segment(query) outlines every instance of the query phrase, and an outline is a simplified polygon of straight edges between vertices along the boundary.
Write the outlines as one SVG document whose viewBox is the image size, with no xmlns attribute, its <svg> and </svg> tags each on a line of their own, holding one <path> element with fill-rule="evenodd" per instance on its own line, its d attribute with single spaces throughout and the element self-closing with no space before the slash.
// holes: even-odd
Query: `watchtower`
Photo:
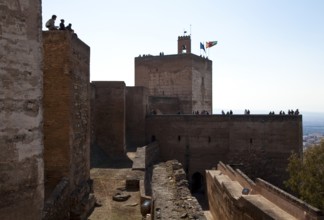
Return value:
<svg viewBox="0 0 324 220">
<path fill-rule="evenodd" d="M 191 40 L 190 35 L 186 36 L 179 36 L 178 39 L 178 54 L 183 54 L 185 53 L 190 54 L 191 52 Z"/>
<path fill-rule="evenodd" d="M 178 36 L 178 54 L 171 55 L 147 56 L 140 56 L 135 58 L 135 86 L 140 86 L 148 88 L 149 102 L 149 108 L 163 114 L 174 114 L 178 113 L 191 114 L 198 111 L 199 112 L 206 111 L 210 113 L 212 112 L 212 61 L 203 57 L 191 53 L 191 41 L 190 36 Z"/>
</svg>

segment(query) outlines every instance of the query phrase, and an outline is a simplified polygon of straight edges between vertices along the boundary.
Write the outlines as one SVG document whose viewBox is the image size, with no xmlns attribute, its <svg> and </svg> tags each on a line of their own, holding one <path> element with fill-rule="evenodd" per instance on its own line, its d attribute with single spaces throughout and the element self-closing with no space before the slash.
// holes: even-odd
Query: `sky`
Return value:
<svg viewBox="0 0 324 220">
<path fill-rule="evenodd" d="M 90 76 L 90 81 L 124 81 L 127 86 L 134 86 L 134 58 L 142 54 L 158 55 L 163 51 L 165 55 L 177 53 L 177 38 L 186 32 L 191 35 L 192 53 L 206 56 L 213 61 L 213 108 L 215 113 L 223 109 L 226 111 L 230 109 L 239 114 L 243 113 L 246 108 L 252 112 L 265 113 L 298 108 L 300 112 L 324 112 L 324 0 L 176 0 L 90 0 L 42 0 L 43 29 L 45 30 L 45 23 L 53 14 L 57 15 L 56 26 L 62 18 L 66 24 L 70 23 L 80 39 L 91 47 Z M 217 45 L 213 47 L 206 54 L 199 48 L 200 42 L 218 41 Z"/>
</svg>

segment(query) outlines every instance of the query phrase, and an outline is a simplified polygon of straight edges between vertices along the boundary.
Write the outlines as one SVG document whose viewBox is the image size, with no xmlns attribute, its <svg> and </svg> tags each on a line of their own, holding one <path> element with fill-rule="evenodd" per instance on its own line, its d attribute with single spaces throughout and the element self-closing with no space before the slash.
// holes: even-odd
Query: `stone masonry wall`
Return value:
<svg viewBox="0 0 324 220">
<path fill-rule="evenodd" d="M 91 82 L 92 90 L 95 94 L 92 94 L 93 100 L 93 104 L 91 107 L 91 111 L 93 115 L 93 133 L 94 143 L 100 147 L 109 155 L 120 156 L 124 155 L 125 151 L 125 106 L 125 92 L 126 88 L 124 82 L 95 81 L 96 82 Z"/>
<path fill-rule="evenodd" d="M 70 37 L 64 32 L 53 31 L 49 32 L 43 32 L 44 62 L 44 146 L 45 178 L 46 182 L 45 187 L 45 197 L 47 198 L 61 180 L 64 177 L 68 177 L 70 173 L 71 152 L 70 139 L 71 133 L 70 129 L 71 119 L 71 106 L 73 105 L 72 82 L 69 70 L 69 61 L 71 46 Z"/>
<path fill-rule="evenodd" d="M 43 32 L 44 46 L 44 117 L 45 147 L 45 173 L 47 181 L 52 184 L 51 189 L 60 181 L 63 176 L 69 176 L 71 187 L 74 188 L 79 184 L 89 178 L 89 167 L 90 155 L 89 151 L 90 141 L 90 94 L 89 71 L 90 48 L 74 35 L 66 31 L 49 31 Z"/>
<path fill-rule="evenodd" d="M 136 148 L 145 145 L 145 118 L 148 111 L 148 92 L 147 88 L 141 87 L 126 87 L 126 143 L 127 149 L 135 151 Z"/>
<path fill-rule="evenodd" d="M 149 113 L 152 114 L 178 114 L 184 112 L 181 105 L 179 98 L 173 97 L 166 97 L 150 96 L 149 99 Z"/>
<path fill-rule="evenodd" d="M 48 31 L 43 32 L 44 48 L 44 141 L 45 147 L 44 160 L 45 160 L 46 198 L 49 198 L 54 189 L 63 177 L 67 177 L 69 181 L 69 188 L 68 199 L 69 203 L 64 206 L 70 206 L 70 210 L 71 218 L 84 215 L 83 211 L 80 207 L 81 200 L 86 204 L 91 188 L 88 183 L 90 176 L 90 84 L 89 80 L 90 68 L 90 48 L 73 34 L 67 31 Z"/>
<path fill-rule="evenodd" d="M 164 163 L 155 164 L 153 168 L 151 184 L 152 184 L 152 200 L 154 201 L 153 208 L 152 212 L 154 220 L 159 219 L 177 220 L 180 219 L 196 219 L 207 220 L 202 209 L 196 198 L 192 196 L 188 187 L 188 182 L 186 179 L 186 175 L 181 164 L 175 160 L 171 160 Z"/>
<path fill-rule="evenodd" d="M 252 178 L 260 177 L 278 186 L 282 186 L 282 181 L 287 178 L 286 167 L 288 162 L 287 159 L 292 151 L 301 152 L 302 146 L 302 116 L 239 115 L 226 116 L 220 115 L 152 115 L 147 117 L 146 124 L 146 139 L 148 144 L 153 139 L 159 142 L 162 160 L 176 159 L 181 162 L 189 178 L 196 172 L 198 172 L 204 175 L 204 170 L 210 169 L 219 161 L 223 161 L 241 169 Z"/>
<path fill-rule="evenodd" d="M 212 89 L 211 70 L 212 63 L 211 61 L 192 54 L 179 54 L 181 55 L 151 56 L 139 57 L 135 58 L 135 86 L 143 86 L 149 89 L 149 96 L 166 97 L 178 97 L 180 101 L 182 113 L 191 114 L 194 109 L 196 111 L 207 110 L 211 113 L 211 93 Z"/>
<path fill-rule="evenodd" d="M 192 59 L 192 107 L 193 111 L 197 111 L 201 112 L 205 110 L 209 112 L 209 114 L 212 114 L 212 61 L 210 60 L 195 56 L 193 56 Z"/>
<path fill-rule="evenodd" d="M 44 199 L 43 188 L 44 181 L 43 174 L 44 170 L 43 165 L 43 139 L 42 122 L 43 118 L 42 95 L 42 82 L 43 78 L 42 67 L 42 50 L 41 19 L 41 0 L 23 0 L 17 1 L 5 0 L 0 3 L 0 118 L 0 191 L 0 219 L 12 220 L 21 219 L 41 219 Z"/>
<path fill-rule="evenodd" d="M 149 96 L 166 97 L 175 97 L 179 98 L 181 106 L 180 110 L 186 114 L 192 114 L 192 111 L 200 111 L 205 110 L 211 113 L 212 107 L 212 61 L 193 54 L 181 54 L 177 55 L 136 57 L 135 59 L 135 86 L 143 86 L 149 89 Z"/>
</svg>

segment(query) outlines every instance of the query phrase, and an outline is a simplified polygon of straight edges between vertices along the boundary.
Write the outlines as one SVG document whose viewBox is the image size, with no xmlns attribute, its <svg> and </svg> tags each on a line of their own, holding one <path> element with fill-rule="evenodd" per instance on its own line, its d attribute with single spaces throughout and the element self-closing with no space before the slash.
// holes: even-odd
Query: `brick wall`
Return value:
<svg viewBox="0 0 324 220">
<path fill-rule="evenodd" d="M 76 216 L 84 215 L 84 209 L 80 209 L 82 199 L 85 203 L 87 197 L 91 191 L 88 182 L 90 175 L 90 84 L 89 80 L 90 64 L 90 48 L 75 35 L 67 31 L 45 31 L 43 35 L 44 61 L 44 138 L 45 184 L 45 195 L 48 199 L 63 177 L 67 177 L 69 181 L 69 203 L 63 205 L 70 206 L 70 214 Z"/>
<path fill-rule="evenodd" d="M 42 95 L 42 82 L 43 78 L 42 67 L 42 55 L 41 14 L 41 2 L 38 0 L 23 0 L 19 1 L 3 0 L 0 5 L 0 99 L 0 178 L 0 219 L 12 220 L 21 219 L 41 219 L 44 198 L 43 191 L 43 143 L 42 122 L 43 118 Z"/>
</svg>

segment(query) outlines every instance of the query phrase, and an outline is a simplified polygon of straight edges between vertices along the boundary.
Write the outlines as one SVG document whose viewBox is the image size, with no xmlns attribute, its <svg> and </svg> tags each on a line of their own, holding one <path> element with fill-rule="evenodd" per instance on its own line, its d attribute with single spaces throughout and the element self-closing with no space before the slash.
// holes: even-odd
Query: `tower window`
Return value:
<svg viewBox="0 0 324 220">
<path fill-rule="evenodd" d="M 182 45 L 182 53 L 186 53 L 187 51 L 186 45 Z"/>
</svg>

